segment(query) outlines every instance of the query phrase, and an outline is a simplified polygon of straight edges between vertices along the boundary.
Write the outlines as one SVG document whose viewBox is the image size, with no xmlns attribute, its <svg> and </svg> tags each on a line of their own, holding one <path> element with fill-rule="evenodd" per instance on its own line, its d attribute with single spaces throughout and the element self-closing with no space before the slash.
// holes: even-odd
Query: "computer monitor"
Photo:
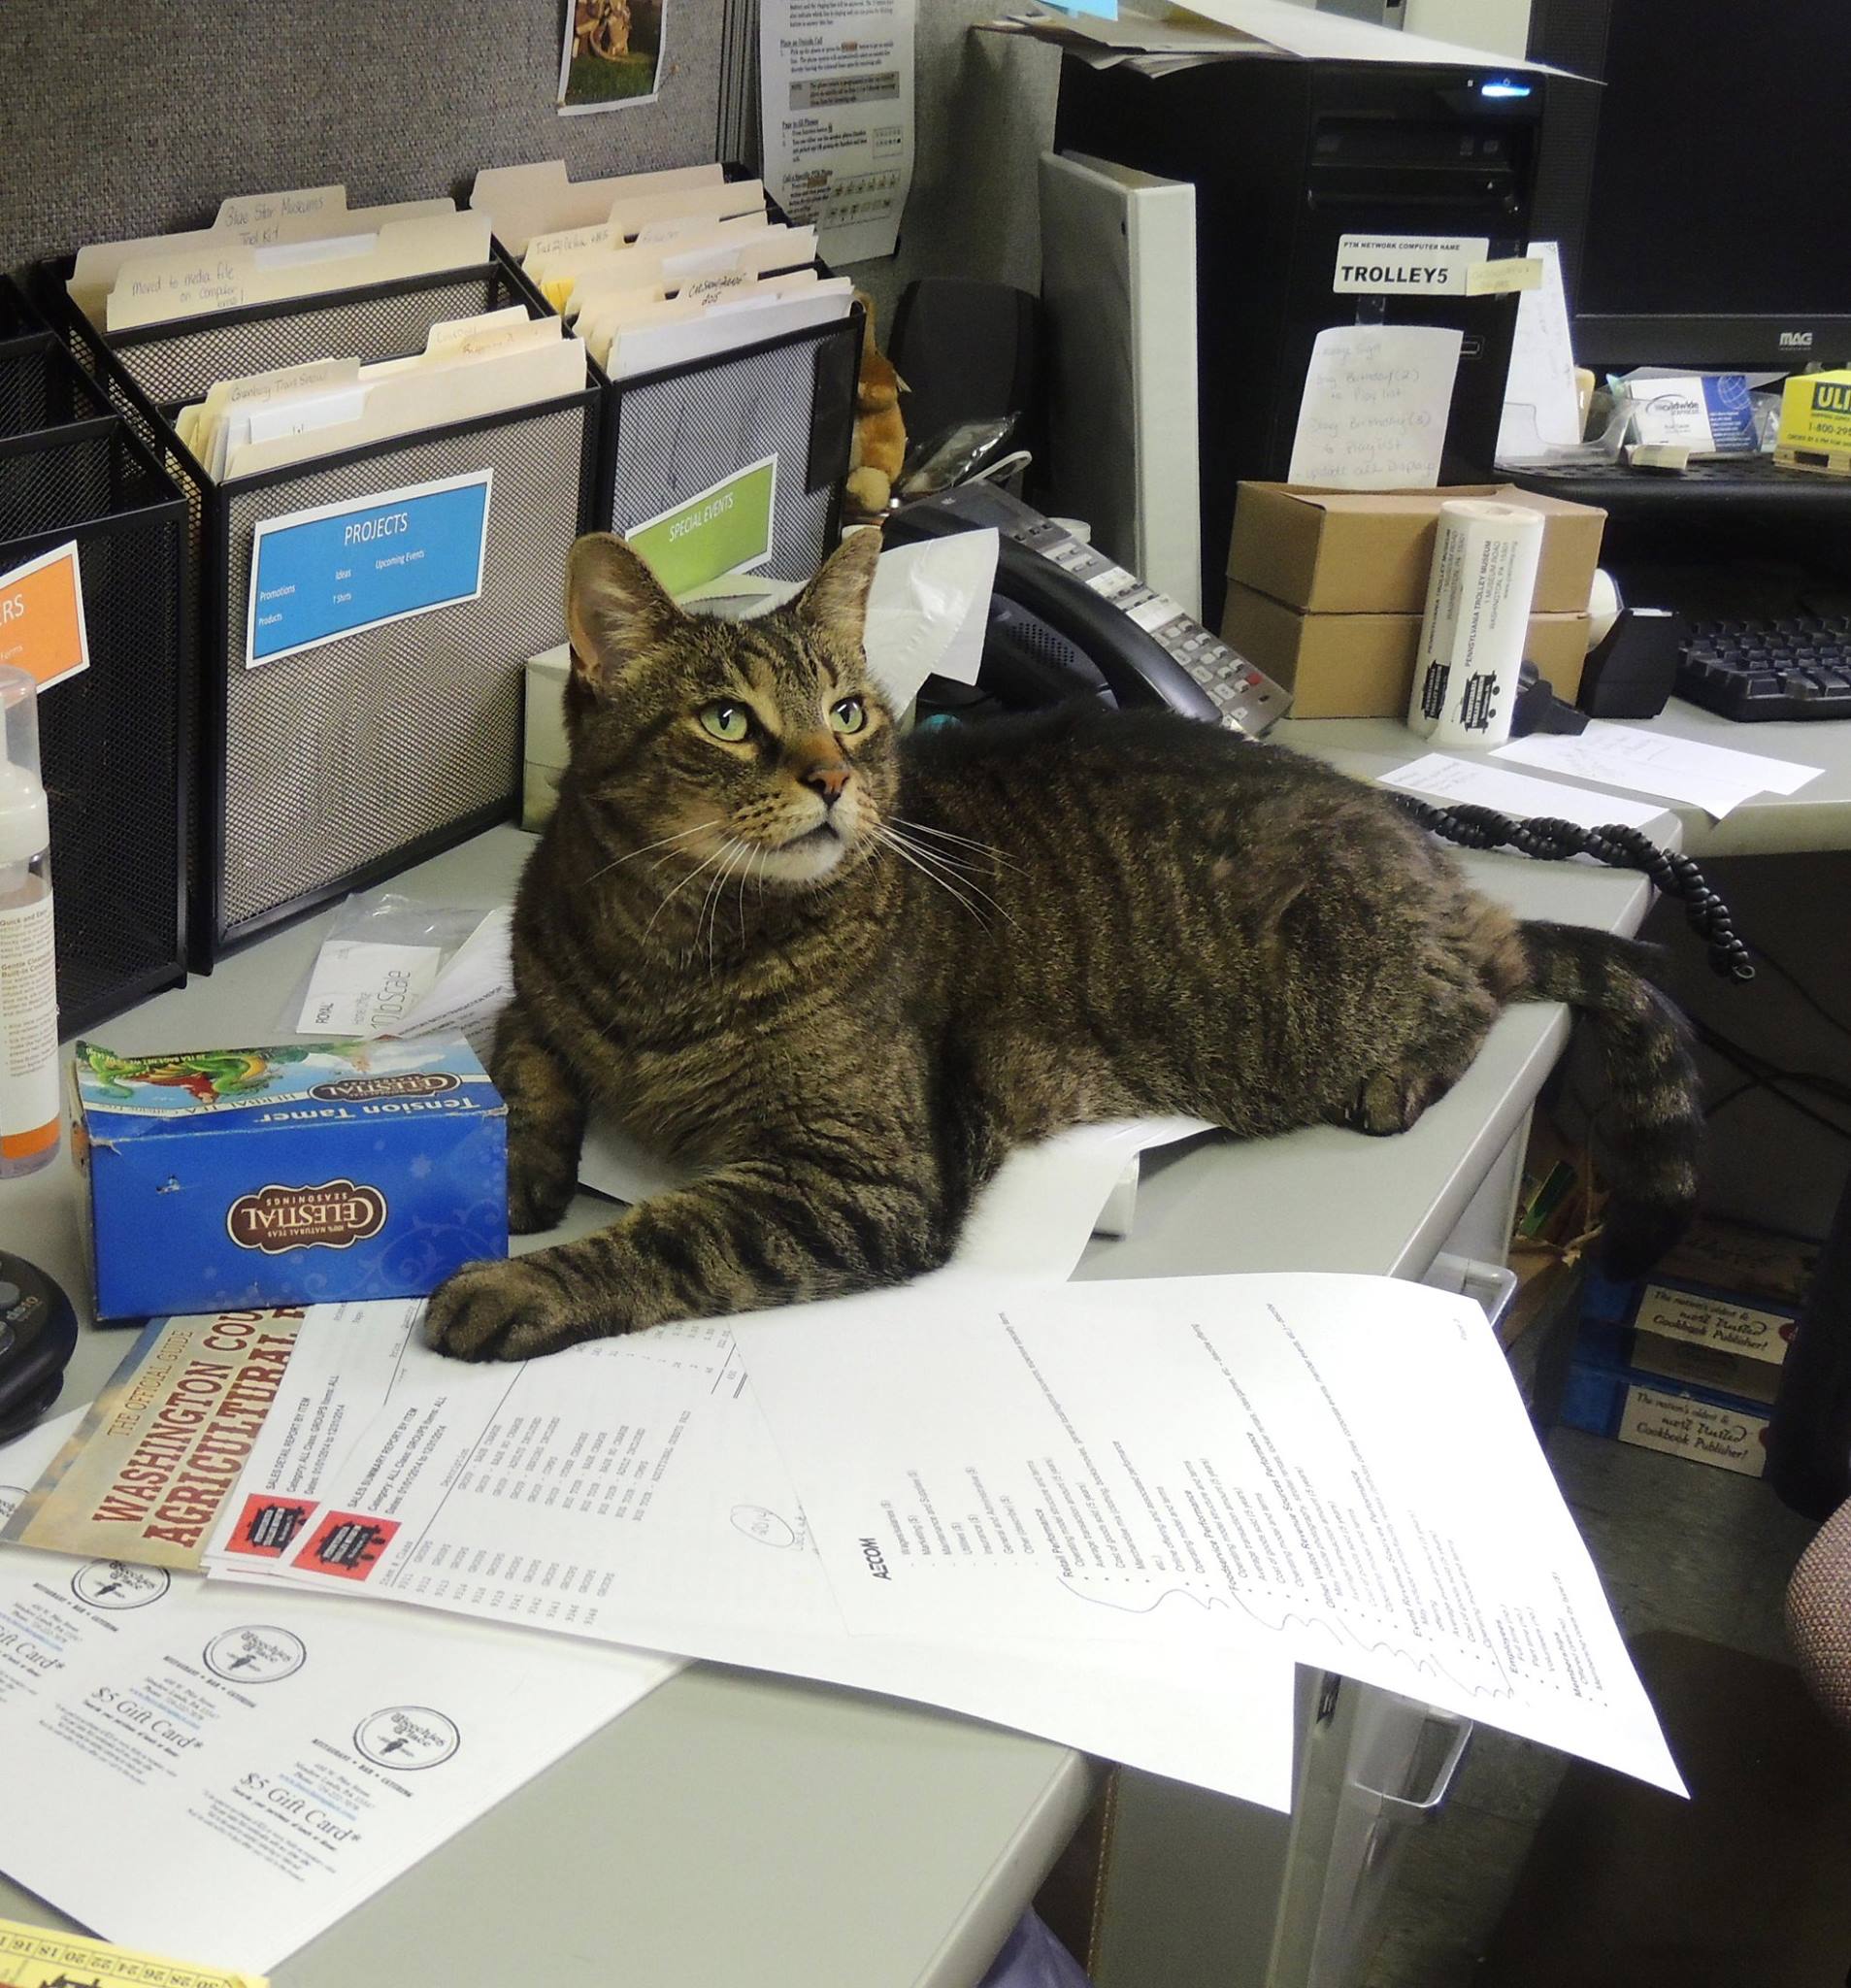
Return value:
<svg viewBox="0 0 1851 1988">
<path fill-rule="evenodd" d="M 1851 127 L 1838 8 L 1801 0 L 1534 0 L 1529 53 L 1602 83 L 1551 84 L 1544 120 L 1535 233 L 1562 241 L 1578 359 L 1597 368 L 1650 363 L 1696 366 L 1792 367 L 1851 357 L 1851 265 L 1836 219 L 1851 182 Z"/>
</svg>

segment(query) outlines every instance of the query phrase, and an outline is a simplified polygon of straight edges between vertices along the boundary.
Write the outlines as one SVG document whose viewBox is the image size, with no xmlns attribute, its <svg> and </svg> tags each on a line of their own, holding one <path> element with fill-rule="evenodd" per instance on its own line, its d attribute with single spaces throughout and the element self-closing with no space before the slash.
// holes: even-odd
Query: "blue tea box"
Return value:
<svg viewBox="0 0 1851 1988">
<path fill-rule="evenodd" d="M 97 1316 L 115 1318 L 426 1295 L 465 1262 L 507 1255 L 506 1107 L 461 1035 L 411 1041 L 350 1041 L 124 1057 L 90 1042 L 77 1044 L 73 1076 L 74 1148 L 85 1177 Z"/>
</svg>

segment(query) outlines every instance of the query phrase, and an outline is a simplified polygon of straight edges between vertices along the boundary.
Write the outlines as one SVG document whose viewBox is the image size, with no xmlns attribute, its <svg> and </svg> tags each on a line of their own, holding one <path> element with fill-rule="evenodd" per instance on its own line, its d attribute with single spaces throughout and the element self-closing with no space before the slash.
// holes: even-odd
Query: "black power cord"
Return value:
<svg viewBox="0 0 1851 1988">
<path fill-rule="evenodd" d="M 1662 893 L 1682 902 L 1690 928 L 1705 944 L 1710 968 L 1721 977 L 1737 982 L 1753 981 L 1757 973 L 1747 945 L 1735 932 L 1729 909 L 1691 858 L 1663 849 L 1635 827 L 1615 824 L 1590 829 L 1553 816 L 1516 819 L 1476 805 L 1437 807 L 1407 793 L 1394 792 L 1390 796 L 1405 814 L 1430 832 L 1465 847 L 1485 850 L 1507 846 L 1537 860 L 1560 860 L 1583 853 L 1610 867 L 1635 869 L 1644 874 Z"/>
</svg>

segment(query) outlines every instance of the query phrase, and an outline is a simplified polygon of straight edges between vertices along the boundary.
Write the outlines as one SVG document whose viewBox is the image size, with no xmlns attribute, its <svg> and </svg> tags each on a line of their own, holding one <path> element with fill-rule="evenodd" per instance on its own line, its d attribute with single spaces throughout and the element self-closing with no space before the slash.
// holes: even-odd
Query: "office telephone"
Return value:
<svg viewBox="0 0 1851 1988">
<path fill-rule="evenodd" d="M 1088 695 L 1121 708 L 1160 705 L 1256 740 L 1288 709 L 1291 695 L 1171 600 L 1001 488 L 981 481 L 966 483 L 905 506 L 890 515 L 885 534 L 888 545 L 993 526 L 999 531 L 999 561 L 976 701 L 992 707 L 1018 711 Z"/>
<path fill-rule="evenodd" d="M 981 715 L 1091 696 L 1117 708 L 1163 705 L 1257 742 L 1289 707 L 1289 694 L 1168 600 L 1020 501 L 989 484 L 975 481 L 907 505 L 891 514 L 884 530 L 888 545 L 993 526 L 999 530 L 999 560 L 982 665 L 975 692 L 930 679 L 917 706 L 922 714 Z M 1517 820 L 1474 805 L 1437 806 L 1413 794 L 1395 792 L 1393 803 L 1429 832 L 1471 849 L 1509 848 L 1541 861 L 1584 855 L 1608 866 L 1641 871 L 1664 893 L 1682 902 L 1688 925 L 1704 944 L 1712 971 L 1728 980 L 1752 981 L 1755 968 L 1726 906 L 1689 856 L 1658 847 L 1634 827 L 1588 828 L 1561 819 Z"/>
</svg>

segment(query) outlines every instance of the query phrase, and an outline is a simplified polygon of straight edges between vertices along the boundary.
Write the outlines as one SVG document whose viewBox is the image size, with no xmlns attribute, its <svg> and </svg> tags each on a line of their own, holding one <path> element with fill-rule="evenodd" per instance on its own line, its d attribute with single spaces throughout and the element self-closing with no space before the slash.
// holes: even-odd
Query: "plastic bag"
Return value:
<svg viewBox="0 0 1851 1988">
<path fill-rule="evenodd" d="M 451 1032 L 465 1035 L 479 1058 L 486 1063 L 496 1018 L 512 994 L 511 907 L 436 906 L 385 888 L 349 897 L 340 908 L 310 971 L 297 982 L 279 1026 L 287 1037 L 411 1038 Z"/>
<path fill-rule="evenodd" d="M 1089 1977 L 1032 1909 L 1022 1916 L 980 1984 L 980 1988 L 1090 1988 Z"/>
</svg>

